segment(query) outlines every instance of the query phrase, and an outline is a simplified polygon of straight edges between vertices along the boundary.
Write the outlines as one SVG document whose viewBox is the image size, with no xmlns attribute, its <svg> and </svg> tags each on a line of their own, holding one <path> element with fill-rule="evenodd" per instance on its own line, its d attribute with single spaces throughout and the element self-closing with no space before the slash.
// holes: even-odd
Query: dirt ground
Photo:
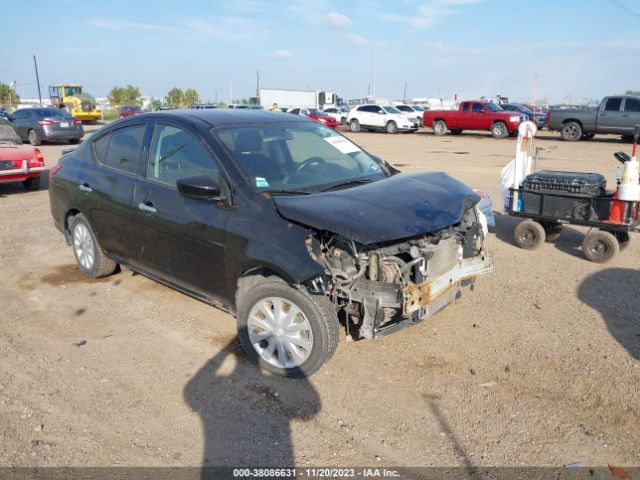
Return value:
<svg viewBox="0 0 640 480">
<path fill-rule="evenodd" d="M 584 230 L 567 227 L 559 240 L 532 252 L 518 249 L 512 240 L 516 220 L 501 216 L 487 243 L 496 263 L 494 272 L 478 280 L 474 291 L 465 290 L 461 299 L 421 325 L 375 341 L 341 342 L 336 356 L 315 376 L 298 382 L 264 374 L 250 364 L 237 344 L 233 317 L 125 269 L 112 277 L 92 281 L 79 274 L 72 252 L 52 223 L 46 183 L 40 191 L 26 193 L 20 185 L 0 185 L 0 466 L 197 466 L 201 465 L 346 466 L 561 466 L 569 463 L 633 465 L 640 464 L 640 238 L 633 238 L 630 246 L 609 265 L 590 264 L 579 252 Z M 487 190 L 498 205 L 498 172 L 515 154 L 515 139 L 494 139 L 484 134 L 438 137 L 424 132 L 409 135 L 347 134 L 364 148 L 406 171 L 443 170 L 477 188 Z M 536 144 L 542 148 L 542 169 L 603 172 L 612 186 L 616 162 L 611 154 L 631 148 L 612 137 L 577 143 L 560 142 L 556 134 L 542 133 Z M 54 166 L 64 145 L 42 146 L 48 167 Z"/>
</svg>

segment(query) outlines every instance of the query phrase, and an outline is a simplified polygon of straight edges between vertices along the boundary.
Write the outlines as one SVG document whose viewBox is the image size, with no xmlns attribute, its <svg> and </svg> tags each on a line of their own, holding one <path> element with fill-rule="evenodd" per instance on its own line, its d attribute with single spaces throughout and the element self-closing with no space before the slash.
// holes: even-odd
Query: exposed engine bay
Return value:
<svg viewBox="0 0 640 480">
<path fill-rule="evenodd" d="M 357 338 L 372 339 L 418 323 L 436 313 L 458 297 L 462 286 L 473 282 L 477 275 L 488 272 L 492 267 L 492 261 L 484 249 L 485 232 L 478 209 L 470 204 L 460 223 L 435 232 L 408 239 L 381 244 L 363 245 L 335 234 L 323 232 L 307 238 L 307 248 L 312 257 L 326 267 L 326 274 L 313 279 L 308 286 L 311 291 L 328 295 L 343 315 L 349 334 Z"/>
</svg>

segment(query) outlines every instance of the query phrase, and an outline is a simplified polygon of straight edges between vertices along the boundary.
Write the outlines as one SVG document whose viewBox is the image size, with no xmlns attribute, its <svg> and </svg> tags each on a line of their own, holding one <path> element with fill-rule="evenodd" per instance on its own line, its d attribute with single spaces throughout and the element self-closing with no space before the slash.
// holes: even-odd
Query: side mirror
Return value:
<svg viewBox="0 0 640 480">
<path fill-rule="evenodd" d="M 194 176 L 177 180 L 177 189 L 180 195 L 186 198 L 201 200 L 221 200 L 222 198 L 220 186 L 216 181 L 209 177 L 205 176 Z"/>
</svg>

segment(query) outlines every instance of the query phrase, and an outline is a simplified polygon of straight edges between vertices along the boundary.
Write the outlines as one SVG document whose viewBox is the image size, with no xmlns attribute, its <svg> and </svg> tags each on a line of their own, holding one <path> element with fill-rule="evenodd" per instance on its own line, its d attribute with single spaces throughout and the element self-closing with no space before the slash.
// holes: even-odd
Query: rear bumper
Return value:
<svg viewBox="0 0 640 480">
<path fill-rule="evenodd" d="M 41 167 L 29 167 L 27 161 L 23 161 L 22 165 L 20 169 L 0 170 L 0 183 L 12 182 L 17 181 L 21 181 L 31 177 L 39 176 L 47 168 L 43 166 Z"/>
<path fill-rule="evenodd" d="M 77 128 L 65 130 L 55 130 L 48 128 L 44 128 L 42 133 L 42 138 L 47 140 L 78 139 L 82 138 L 84 135 L 84 129 L 80 128 Z"/>
</svg>

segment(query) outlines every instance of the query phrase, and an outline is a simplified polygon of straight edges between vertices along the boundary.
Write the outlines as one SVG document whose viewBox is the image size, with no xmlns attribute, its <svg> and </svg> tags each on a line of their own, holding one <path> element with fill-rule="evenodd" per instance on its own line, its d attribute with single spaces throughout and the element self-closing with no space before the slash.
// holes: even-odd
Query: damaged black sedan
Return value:
<svg viewBox="0 0 640 480">
<path fill-rule="evenodd" d="M 310 375 L 330 359 L 337 347 L 340 327 L 353 337 L 372 339 L 424 321 L 459 296 L 461 287 L 492 267 L 483 245 L 487 226 L 476 206 L 480 197 L 465 185 L 441 172 L 403 174 L 365 151 L 335 131 L 303 117 L 256 111 L 191 110 L 151 113 L 120 120 L 100 130 L 78 148 L 65 154 L 50 172 L 50 195 L 53 220 L 72 248 L 80 269 L 91 278 L 111 275 L 122 265 L 236 315 L 239 338 L 249 357 L 273 373 L 289 376 Z"/>
</svg>

